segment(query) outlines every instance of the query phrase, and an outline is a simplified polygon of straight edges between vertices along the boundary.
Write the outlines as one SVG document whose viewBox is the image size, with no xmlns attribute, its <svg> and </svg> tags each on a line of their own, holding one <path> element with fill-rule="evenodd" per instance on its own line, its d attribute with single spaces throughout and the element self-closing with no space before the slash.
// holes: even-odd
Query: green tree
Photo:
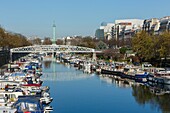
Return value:
<svg viewBox="0 0 170 113">
<path fill-rule="evenodd" d="M 168 57 L 170 54 L 170 34 L 169 32 L 165 32 L 160 35 L 150 35 L 147 33 L 143 31 L 135 35 L 133 39 L 132 40 L 132 44 L 133 50 L 138 54 L 136 55 L 140 57 L 140 58 L 149 61 L 147 60 L 158 61 L 156 60 L 160 61 L 157 63 L 161 62 L 161 58 L 164 58 L 166 63 L 167 56 Z"/>
<path fill-rule="evenodd" d="M 149 60 L 153 58 L 155 53 L 154 52 L 154 48 L 155 42 L 154 44 L 153 37 L 149 35 L 147 35 L 149 34 L 143 31 L 141 32 L 136 34 L 132 40 L 132 46 L 134 51 L 138 53 L 136 54 L 143 59 L 145 60 Z"/>
<path fill-rule="evenodd" d="M 125 54 L 127 50 L 127 48 L 125 47 L 121 47 L 119 50 L 121 54 Z"/>
<path fill-rule="evenodd" d="M 121 47 L 119 50 L 120 54 L 122 54 L 124 59 L 125 59 L 125 56 L 127 49 L 126 47 Z"/>
<path fill-rule="evenodd" d="M 164 33 L 160 35 L 159 42 L 159 47 L 160 45 L 158 52 L 159 50 L 160 57 L 162 57 L 166 59 L 170 54 L 170 33 L 168 32 L 164 32 Z"/>
</svg>

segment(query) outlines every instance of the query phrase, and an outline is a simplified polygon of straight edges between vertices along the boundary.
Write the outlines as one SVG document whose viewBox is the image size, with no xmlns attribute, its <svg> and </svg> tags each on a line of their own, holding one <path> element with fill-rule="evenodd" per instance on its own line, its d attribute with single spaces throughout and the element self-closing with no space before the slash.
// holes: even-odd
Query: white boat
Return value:
<svg viewBox="0 0 170 113">
<path fill-rule="evenodd" d="M 0 113 L 17 113 L 17 109 L 12 107 L 4 106 L 0 106 Z"/>
<path fill-rule="evenodd" d="M 84 72 L 87 73 L 91 73 L 91 63 L 89 62 L 84 62 Z"/>
<path fill-rule="evenodd" d="M 48 106 L 44 107 L 44 109 L 45 113 L 48 113 L 54 110 L 53 109 L 51 106 Z"/>
<path fill-rule="evenodd" d="M 170 76 L 164 76 L 162 77 L 164 81 L 164 84 L 169 84 L 170 86 Z"/>
<path fill-rule="evenodd" d="M 49 105 L 53 100 L 53 98 L 49 97 L 42 97 L 40 98 L 40 102 L 42 102 L 44 104 Z"/>
<path fill-rule="evenodd" d="M 23 92 L 19 92 L 7 91 L 3 91 L 1 92 L 0 93 L 0 97 L 5 98 L 6 98 L 9 103 L 13 103 L 17 101 L 19 96 L 23 96 Z"/>
<path fill-rule="evenodd" d="M 11 73 L 8 77 L 8 80 L 11 81 L 16 81 L 20 82 L 23 81 L 26 76 L 24 73 L 20 72 L 13 72 L 15 73 Z"/>
<path fill-rule="evenodd" d="M 170 72 L 168 71 L 161 70 L 163 71 L 156 72 L 154 75 L 154 82 L 160 83 L 163 84 L 169 84 L 170 86 Z"/>
</svg>

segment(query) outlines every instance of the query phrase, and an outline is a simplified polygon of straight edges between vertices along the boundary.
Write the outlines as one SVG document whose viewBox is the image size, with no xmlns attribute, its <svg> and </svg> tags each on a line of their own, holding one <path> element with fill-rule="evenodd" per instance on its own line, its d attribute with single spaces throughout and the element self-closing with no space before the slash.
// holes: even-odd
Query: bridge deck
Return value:
<svg viewBox="0 0 170 113">
<path fill-rule="evenodd" d="M 44 52 L 67 52 L 82 53 L 95 53 L 93 52 L 97 53 L 96 52 L 100 53 L 102 51 L 96 51 L 95 49 L 91 48 L 77 46 L 63 45 L 36 45 L 32 46 L 28 46 L 24 47 L 14 48 L 10 50 L 12 54 L 13 53 L 29 53 Z"/>
</svg>

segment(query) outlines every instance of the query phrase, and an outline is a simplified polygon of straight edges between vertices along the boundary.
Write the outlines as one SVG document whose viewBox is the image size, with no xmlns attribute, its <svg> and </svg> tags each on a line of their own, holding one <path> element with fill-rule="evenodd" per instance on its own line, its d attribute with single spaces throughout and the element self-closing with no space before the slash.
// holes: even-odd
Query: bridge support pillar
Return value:
<svg viewBox="0 0 170 113">
<path fill-rule="evenodd" d="M 96 52 L 93 52 L 92 60 L 95 61 L 96 61 Z"/>
<path fill-rule="evenodd" d="M 54 62 L 54 52 L 52 52 L 51 57 Z"/>
<path fill-rule="evenodd" d="M 54 52 L 53 51 L 52 56 L 53 59 L 56 58 L 56 52 Z"/>
</svg>

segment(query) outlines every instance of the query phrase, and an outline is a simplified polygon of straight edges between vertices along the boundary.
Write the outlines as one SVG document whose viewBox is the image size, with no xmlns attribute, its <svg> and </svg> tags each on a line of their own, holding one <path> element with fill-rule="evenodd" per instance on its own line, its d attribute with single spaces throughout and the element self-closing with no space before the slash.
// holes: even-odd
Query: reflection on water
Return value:
<svg viewBox="0 0 170 113">
<path fill-rule="evenodd" d="M 45 61 L 44 64 L 45 69 L 46 68 L 50 68 L 52 61 Z"/>
<path fill-rule="evenodd" d="M 133 81 L 127 80 L 120 80 L 107 77 L 103 76 L 100 76 L 100 79 L 103 81 L 107 82 L 108 84 L 112 84 L 111 83 L 117 86 L 117 87 L 124 88 L 132 88 L 132 95 L 135 99 L 138 104 L 142 106 L 148 104 L 150 104 L 151 108 L 154 109 L 158 109 L 162 111 L 162 113 L 170 113 L 170 85 L 156 84 L 150 84 L 152 83 L 145 84 L 137 83 Z"/>
<path fill-rule="evenodd" d="M 57 62 L 47 61 L 45 61 L 44 64 L 44 68 L 47 70 L 49 69 L 49 71 L 46 71 L 43 73 L 43 77 L 42 80 L 51 81 L 68 81 L 75 80 L 86 79 L 91 77 L 95 75 L 93 74 L 90 75 L 86 73 L 81 72 L 83 71 L 76 70 L 73 68 L 72 72 L 71 70 L 67 71 L 66 70 L 64 71 L 58 67 L 55 66 L 57 65 L 51 65 Z M 72 68 L 68 65 L 62 65 L 68 68 Z"/>
<path fill-rule="evenodd" d="M 100 80 L 107 83 L 107 84 L 111 84 L 117 87 L 122 88 L 131 88 L 132 85 L 136 83 L 133 81 L 127 80 L 129 81 L 125 80 L 121 80 L 108 77 L 103 75 L 99 75 Z"/>
<path fill-rule="evenodd" d="M 156 95 L 156 94 L 152 92 L 152 88 L 147 87 L 149 86 L 140 85 L 138 86 L 134 86 L 132 87 L 133 91 L 132 94 L 137 102 L 141 105 L 149 104 L 153 107 L 152 108 L 156 109 L 160 109 L 163 113 L 169 113 L 170 111 L 170 95 L 168 94 L 160 95 Z"/>
<path fill-rule="evenodd" d="M 59 113 L 138 113 L 170 113 L 170 85 L 147 84 L 135 83 L 137 82 L 126 80 L 121 80 L 117 78 L 110 78 L 103 75 L 86 74 L 81 71 L 69 66 L 70 65 L 64 65 L 58 64 L 54 62 L 47 62 L 49 63 L 44 63 L 43 68 L 44 73 L 42 78 L 46 85 L 50 86 L 51 90 L 51 94 L 54 99 L 52 105 L 54 108 L 54 113 L 58 112 Z"/>
<path fill-rule="evenodd" d="M 170 94 L 170 85 L 156 84 L 150 83 L 149 81 L 148 85 L 152 93 L 156 94 L 154 95 L 159 95 Z"/>
<path fill-rule="evenodd" d="M 42 79 L 42 80 L 51 81 L 70 81 L 75 80 L 86 79 L 92 77 L 93 75 L 86 74 L 82 72 L 56 72 L 54 73 L 44 73 L 44 75 Z"/>
</svg>

